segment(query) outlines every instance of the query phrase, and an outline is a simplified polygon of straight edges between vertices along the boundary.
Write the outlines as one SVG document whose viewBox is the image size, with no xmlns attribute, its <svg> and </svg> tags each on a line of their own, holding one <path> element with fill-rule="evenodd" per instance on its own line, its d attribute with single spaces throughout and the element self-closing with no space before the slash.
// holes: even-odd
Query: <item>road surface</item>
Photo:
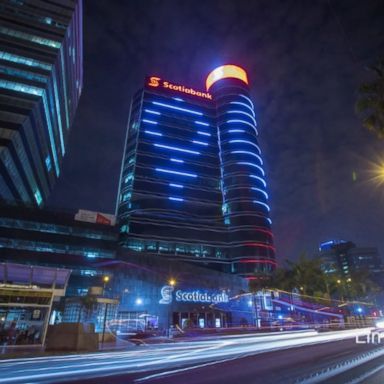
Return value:
<svg viewBox="0 0 384 384">
<path fill-rule="evenodd" d="M 302 331 L 253 335 L 225 336 L 195 341 L 186 341 L 169 344 L 146 345 L 133 347 L 126 351 L 27 358 L 0 361 L 0 383 L 97 383 L 188 384 L 197 383 L 201 384 L 284 383 L 300 383 L 304 384 L 318 382 L 339 383 L 329 379 L 357 370 L 357 373 L 365 373 L 364 365 L 370 364 L 374 361 L 380 362 L 380 356 L 384 356 L 384 345 L 355 344 L 355 336 L 367 331 L 362 329 L 344 331 L 320 333 L 313 331 Z M 378 370 L 371 375 L 381 375 Z"/>
</svg>

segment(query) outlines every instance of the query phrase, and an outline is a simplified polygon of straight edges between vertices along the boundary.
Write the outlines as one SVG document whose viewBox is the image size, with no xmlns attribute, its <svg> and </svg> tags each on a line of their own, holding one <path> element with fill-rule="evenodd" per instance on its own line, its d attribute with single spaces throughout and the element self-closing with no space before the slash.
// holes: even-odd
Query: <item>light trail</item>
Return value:
<svg viewBox="0 0 384 384">
<path fill-rule="evenodd" d="M 10 360 L 0 360 L 0 383 L 58 383 L 62 381 L 77 380 L 121 374 L 146 373 L 140 380 L 144 381 L 146 377 L 153 378 L 152 371 L 161 369 L 167 371 L 169 375 L 180 369 L 192 369 L 207 364 L 212 364 L 271 351 L 352 338 L 367 333 L 367 328 L 318 334 L 314 330 L 263 334 L 254 334 L 219 337 L 194 341 L 181 340 L 172 344 L 167 343 L 134 347 L 122 352 L 105 352 L 84 354 L 80 355 L 74 354 L 62 356 L 48 356 L 32 358 L 21 358 Z"/>
</svg>

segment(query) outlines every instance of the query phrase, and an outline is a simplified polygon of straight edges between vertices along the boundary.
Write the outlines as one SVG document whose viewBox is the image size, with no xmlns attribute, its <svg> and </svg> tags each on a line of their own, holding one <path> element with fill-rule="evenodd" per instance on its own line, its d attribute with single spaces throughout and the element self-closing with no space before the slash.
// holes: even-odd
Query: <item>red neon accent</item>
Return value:
<svg viewBox="0 0 384 384">
<path fill-rule="evenodd" d="M 248 81 L 247 74 L 244 69 L 238 66 L 234 65 L 223 65 L 213 70 L 208 76 L 206 80 L 206 88 L 208 92 L 210 88 L 216 81 L 227 78 L 233 78 L 238 79 L 242 81 L 248 85 Z"/>
<path fill-rule="evenodd" d="M 275 251 L 275 247 L 274 247 L 270 245 L 265 244 L 261 243 L 254 242 L 250 243 L 246 243 L 242 245 L 253 247 L 259 247 L 263 248 L 272 249 L 274 251 Z"/>
<path fill-rule="evenodd" d="M 243 259 L 238 261 L 240 263 L 248 263 L 263 264 L 268 264 L 277 265 L 277 262 L 272 260 L 256 259 Z"/>
</svg>

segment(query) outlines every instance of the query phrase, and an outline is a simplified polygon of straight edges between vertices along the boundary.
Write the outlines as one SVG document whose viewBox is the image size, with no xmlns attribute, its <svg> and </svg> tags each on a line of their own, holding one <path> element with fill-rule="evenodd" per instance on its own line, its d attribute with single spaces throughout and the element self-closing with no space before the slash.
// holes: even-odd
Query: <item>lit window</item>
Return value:
<svg viewBox="0 0 384 384">
<path fill-rule="evenodd" d="M 15 37 L 21 39 L 31 41 L 38 44 L 47 46 L 55 48 L 59 48 L 61 47 L 61 43 L 56 41 L 44 38 L 39 36 L 33 35 L 19 31 L 10 29 L 5 27 L 0 27 L 0 33 Z"/>
</svg>

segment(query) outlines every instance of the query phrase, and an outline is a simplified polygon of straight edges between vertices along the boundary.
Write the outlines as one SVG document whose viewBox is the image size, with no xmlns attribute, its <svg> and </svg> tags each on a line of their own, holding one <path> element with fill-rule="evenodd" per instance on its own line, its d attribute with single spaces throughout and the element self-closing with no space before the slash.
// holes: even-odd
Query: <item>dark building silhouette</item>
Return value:
<svg viewBox="0 0 384 384">
<path fill-rule="evenodd" d="M 382 279 L 383 275 L 383 268 L 381 259 L 377 248 L 373 247 L 359 247 L 354 243 L 350 241 L 338 240 L 332 240 L 320 244 L 318 257 L 320 257 L 324 271 L 327 273 L 336 274 L 341 277 L 350 278 L 355 273 L 364 272 L 369 274 L 371 278 L 381 285 L 383 285 Z"/>
</svg>

